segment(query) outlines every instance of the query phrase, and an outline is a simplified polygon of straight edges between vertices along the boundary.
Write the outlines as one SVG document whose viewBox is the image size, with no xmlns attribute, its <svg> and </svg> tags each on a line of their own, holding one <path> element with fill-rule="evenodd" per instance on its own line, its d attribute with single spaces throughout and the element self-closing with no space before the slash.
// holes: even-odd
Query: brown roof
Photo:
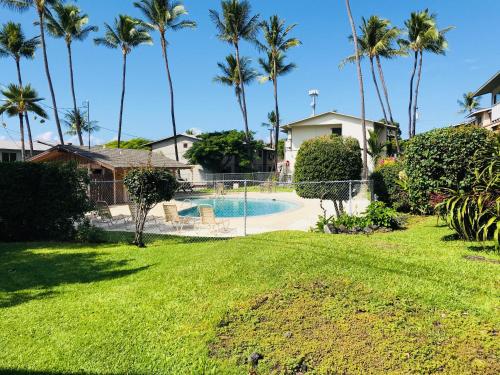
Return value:
<svg viewBox="0 0 500 375">
<path fill-rule="evenodd" d="M 90 149 L 71 145 L 59 145 L 53 147 L 45 152 L 30 159 L 30 161 L 37 161 L 43 159 L 52 152 L 67 152 L 112 168 L 129 168 L 149 166 L 157 168 L 186 169 L 191 169 L 189 165 L 181 163 L 166 157 L 160 153 L 151 152 L 147 150 L 123 149 L 119 149 L 96 147 Z"/>
</svg>

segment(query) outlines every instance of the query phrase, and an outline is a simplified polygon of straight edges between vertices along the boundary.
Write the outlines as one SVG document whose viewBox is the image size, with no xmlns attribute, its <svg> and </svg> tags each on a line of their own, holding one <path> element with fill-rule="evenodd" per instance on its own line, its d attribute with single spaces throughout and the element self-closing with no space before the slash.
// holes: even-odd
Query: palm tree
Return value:
<svg viewBox="0 0 500 375">
<path fill-rule="evenodd" d="M 123 57 L 122 86 L 121 100 L 119 117 L 118 132 L 118 138 L 117 147 L 120 148 L 123 114 L 126 85 L 127 56 L 131 53 L 132 49 L 143 44 L 152 44 L 152 39 L 146 27 L 138 20 L 126 15 L 120 15 L 115 20 L 114 28 L 105 22 L 106 33 L 104 37 L 94 39 L 95 43 L 111 49 L 121 49 Z"/>
<path fill-rule="evenodd" d="M 254 41 L 256 36 L 257 30 L 259 23 L 259 15 L 251 15 L 251 6 L 248 0 L 224 0 L 221 2 L 222 12 L 222 17 L 217 10 L 210 10 L 210 16 L 218 31 L 218 38 L 232 45 L 235 49 L 235 54 L 239 76 L 242 76 L 242 68 L 240 64 L 242 60 L 240 57 L 239 44 L 241 40 Z M 244 122 L 246 138 L 249 140 L 251 136 L 248 123 L 248 114 L 246 102 L 245 87 L 244 81 L 241 85 L 241 94 Z"/>
<path fill-rule="evenodd" d="M 260 126 L 267 128 L 270 132 L 270 146 L 273 147 L 274 141 L 274 132 L 277 125 L 277 120 L 276 113 L 274 110 L 270 112 L 267 115 L 268 122 L 263 122 Z"/>
<path fill-rule="evenodd" d="M 457 102 L 460 107 L 460 109 L 459 113 L 463 113 L 463 114 L 467 113 L 471 113 L 478 109 L 480 106 L 480 101 L 475 97 L 473 92 L 468 92 L 463 94 L 462 99 L 463 100 L 458 100 Z"/>
<path fill-rule="evenodd" d="M 8 23 L 3 25 L 0 31 L 0 57 L 11 57 L 14 59 L 16 66 L 18 78 L 18 83 L 21 88 L 23 86 L 20 62 L 21 62 L 21 58 L 32 59 L 34 58 L 35 52 L 40 43 L 40 37 L 35 37 L 30 39 L 26 39 L 20 24 L 17 24 L 9 21 Z M 30 151 L 30 155 L 33 156 L 33 143 L 28 113 L 25 113 L 26 129 L 27 129 Z"/>
<path fill-rule="evenodd" d="M 196 22 L 188 20 L 181 20 L 179 19 L 188 13 L 185 8 L 180 2 L 169 0 L 142 0 L 133 4 L 142 11 L 146 19 L 145 25 L 149 28 L 159 32 L 162 51 L 165 62 L 166 71 L 169 85 L 170 95 L 170 104 L 172 125 L 174 141 L 175 155 L 177 161 L 179 161 L 179 155 L 177 141 L 177 130 L 175 114 L 174 99 L 174 91 L 167 51 L 168 43 L 166 37 L 167 30 L 176 31 L 187 28 L 196 28 Z"/>
<path fill-rule="evenodd" d="M 234 88 L 237 100 L 244 119 L 245 117 L 245 111 L 242 98 L 242 87 L 249 84 L 255 80 L 258 74 L 251 66 L 251 60 L 246 57 L 241 57 L 239 65 L 237 62 L 235 55 L 231 54 L 225 57 L 226 62 L 217 64 L 221 72 L 221 74 L 214 77 L 214 82 L 229 86 Z M 241 76 L 244 79 L 240 79 L 240 70 L 241 72 Z"/>
<path fill-rule="evenodd" d="M 437 28 L 436 19 L 437 15 L 429 13 L 428 9 L 418 12 L 412 12 L 409 19 L 405 21 L 405 24 L 408 36 L 407 40 L 403 41 L 403 45 L 414 52 L 414 62 L 410 82 L 410 96 L 408 109 L 409 119 L 409 138 L 413 137 L 416 133 L 416 117 L 418 106 L 418 97 L 422 71 L 423 59 L 423 55 L 424 51 L 444 55 L 448 45 L 445 34 L 453 28 L 449 27 L 441 30 Z M 414 79 L 417 73 L 417 82 L 415 88 L 415 92 L 413 92 Z M 418 75 L 417 72 L 417 63 L 418 65 Z"/>
<path fill-rule="evenodd" d="M 81 13 L 81 9 L 76 6 L 71 4 L 65 5 L 57 1 L 52 8 L 53 12 L 47 13 L 46 18 L 46 24 L 48 32 L 55 38 L 62 38 L 65 40 L 68 53 L 70 75 L 71 91 L 73 102 L 73 111 L 77 112 L 77 103 L 75 91 L 73 62 L 72 57 L 72 43 L 74 40 L 81 41 L 85 40 L 91 32 L 97 32 L 99 27 L 87 25 L 89 21 L 88 15 Z M 76 131 L 81 146 L 84 145 L 80 124 L 76 122 Z"/>
<path fill-rule="evenodd" d="M 349 0 L 346 0 L 346 7 L 349 20 L 353 37 L 354 46 L 355 50 L 355 57 L 357 68 L 357 72 L 359 84 L 361 104 L 362 131 L 363 151 L 363 179 L 368 179 L 368 162 L 367 153 L 368 149 L 366 129 L 365 101 L 364 94 L 364 87 L 363 78 L 360 61 L 361 51 L 358 44 L 358 39 L 356 31 L 356 27 L 353 19 Z"/>
<path fill-rule="evenodd" d="M 380 129 L 376 127 L 374 130 L 369 130 L 368 149 L 368 154 L 371 156 L 374 166 L 376 166 L 378 162 L 383 155 L 383 153 L 387 146 L 380 142 Z"/>
<path fill-rule="evenodd" d="M 45 36 L 45 17 L 49 12 L 48 5 L 53 5 L 60 0 L 0 0 L 0 3 L 9 8 L 20 11 L 25 11 L 29 9 L 34 8 L 38 16 L 38 20 L 37 24 L 40 28 L 41 43 L 43 54 L 45 71 L 47 79 L 52 100 L 53 111 L 60 142 L 62 144 L 64 144 L 64 140 L 57 107 L 56 97 L 50 73 Z"/>
<path fill-rule="evenodd" d="M 12 84 L 10 84 L 7 88 L 1 91 L 3 96 L 5 97 L 4 102 L 0 107 L 0 115 L 5 113 L 10 117 L 18 116 L 20 129 L 21 141 L 21 152 L 22 160 L 25 161 L 25 150 L 24 127 L 24 122 L 23 124 L 24 117 L 27 112 L 31 112 L 44 119 L 49 118 L 44 110 L 38 103 L 43 100 L 43 98 L 39 98 L 37 93 L 29 84 L 24 86 Z"/>
<path fill-rule="evenodd" d="M 296 24 L 286 26 L 284 20 L 280 20 L 277 15 L 272 15 L 268 21 L 263 21 L 260 25 L 264 38 L 264 42 L 257 41 L 257 45 L 259 49 L 265 52 L 267 59 L 260 58 L 259 63 L 266 74 L 261 81 L 269 81 L 273 82 L 276 122 L 274 138 L 274 144 L 278 146 L 280 121 L 280 115 L 278 99 L 278 77 L 286 74 L 290 72 L 297 66 L 293 63 L 287 64 L 285 62 L 286 55 L 285 54 L 288 50 L 301 44 L 300 40 L 296 38 L 288 38 L 289 34 L 296 26 Z M 275 169 L 277 172 L 278 158 L 278 150 L 275 146 Z"/>
<path fill-rule="evenodd" d="M 68 129 L 66 132 L 67 135 L 73 136 L 77 136 L 82 133 L 88 134 L 89 142 L 89 148 L 90 146 L 90 134 L 97 132 L 101 128 L 97 125 L 97 121 L 89 121 L 88 118 L 87 112 L 77 108 L 78 109 L 66 112 L 64 122 Z"/>
</svg>

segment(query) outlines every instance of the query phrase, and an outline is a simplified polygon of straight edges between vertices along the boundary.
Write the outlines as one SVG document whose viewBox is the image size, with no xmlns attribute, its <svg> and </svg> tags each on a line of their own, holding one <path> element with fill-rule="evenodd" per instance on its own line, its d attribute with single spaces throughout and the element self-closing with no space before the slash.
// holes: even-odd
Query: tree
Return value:
<svg viewBox="0 0 500 375">
<path fill-rule="evenodd" d="M 234 46 L 238 72 L 240 77 L 242 76 L 242 71 L 239 45 L 241 40 L 254 41 L 256 36 L 257 30 L 259 23 L 259 15 L 251 15 L 251 6 L 248 0 L 224 0 L 221 2 L 222 12 L 222 17 L 217 10 L 210 10 L 210 16 L 218 31 L 218 38 Z M 245 84 L 241 84 L 241 94 L 246 138 L 250 141 L 251 135 L 248 123 L 248 115 L 245 91 Z"/>
<path fill-rule="evenodd" d="M 68 54 L 69 62 L 70 80 L 74 114 L 78 111 L 75 89 L 73 61 L 72 56 L 72 41 L 84 41 L 91 32 L 97 32 L 99 27 L 87 25 L 89 21 L 88 15 L 81 13 L 81 9 L 72 4 L 67 5 L 57 2 L 52 7 L 52 12 L 47 13 L 46 18 L 46 24 L 48 32 L 55 38 L 64 38 L 66 45 Z M 81 128 L 81 122 L 75 123 L 78 138 L 81 146 L 84 145 Z M 80 120 L 76 116 L 75 120 Z"/>
<path fill-rule="evenodd" d="M 29 84 L 24 86 L 10 84 L 7 88 L 1 91 L 3 96 L 5 97 L 4 102 L 0 107 L 0 115 L 5 113 L 10 117 L 18 116 L 20 129 L 21 143 L 21 150 L 22 160 L 25 161 L 25 150 L 24 127 L 23 119 L 26 113 L 31 112 L 44 119 L 49 118 L 44 110 L 38 103 L 42 101 L 44 98 L 39 98 L 37 93 Z"/>
<path fill-rule="evenodd" d="M 221 72 L 221 74 L 214 77 L 214 82 L 229 86 L 234 88 L 236 97 L 244 119 L 245 119 L 245 109 L 243 105 L 242 94 L 242 87 L 249 84 L 254 81 L 258 74 L 251 66 L 251 60 L 246 57 L 240 57 L 240 62 L 238 65 L 236 58 L 232 53 L 225 58 L 226 62 L 217 64 Z M 243 76 L 243 80 L 239 78 Z M 240 69 L 237 68 L 239 64 Z"/>
<path fill-rule="evenodd" d="M 369 130 L 368 149 L 368 154 L 371 156 L 374 166 L 376 166 L 378 162 L 383 155 L 384 151 L 387 147 L 385 143 L 380 142 L 380 135 L 381 131 L 376 126 L 374 130 Z"/>
<path fill-rule="evenodd" d="M 263 149 L 263 142 L 254 140 L 252 133 L 249 142 L 245 133 L 241 131 L 234 130 L 202 134 L 197 137 L 201 140 L 195 143 L 186 153 L 185 156 L 191 164 L 197 164 L 201 165 L 206 169 L 212 172 L 221 173 L 226 172 L 231 163 L 236 163 L 239 171 L 246 171 L 251 170 L 253 160 L 258 151 Z"/>
<path fill-rule="evenodd" d="M 462 99 L 463 100 L 458 100 L 457 102 L 460 107 L 460 109 L 459 113 L 463 113 L 463 114 L 467 113 L 469 114 L 473 112 L 479 108 L 480 106 L 480 101 L 475 97 L 473 92 L 468 92 L 463 94 Z"/>
<path fill-rule="evenodd" d="M 358 43 L 358 39 L 356 31 L 356 27 L 353 19 L 349 0 L 346 0 L 346 7 L 349 20 L 353 37 L 355 53 L 355 58 L 356 62 L 359 85 L 360 95 L 361 113 L 362 123 L 362 132 L 363 150 L 362 154 L 363 162 L 363 179 L 367 180 L 368 176 L 368 168 L 367 153 L 368 149 L 366 129 L 365 101 L 364 88 L 363 77 L 361 67 L 360 58 L 361 52 Z"/>
<path fill-rule="evenodd" d="M 89 147 L 90 145 L 90 135 L 96 132 L 100 129 L 96 121 L 90 121 L 89 123 L 87 112 L 77 108 L 76 111 L 74 110 L 69 111 L 65 113 L 64 123 L 68 129 L 66 132 L 67 135 L 74 136 L 78 136 L 79 132 L 87 134 L 89 139 Z"/>
<path fill-rule="evenodd" d="M 40 43 L 40 37 L 35 37 L 30 39 L 26 39 L 20 24 L 17 24 L 9 21 L 8 23 L 3 25 L 0 31 L 0 57 L 11 57 L 14 59 L 16 66 L 18 78 L 18 83 L 21 88 L 23 85 L 20 62 L 22 58 L 33 60 L 35 52 Z M 30 155 L 33 156 L 33 143 L 29 118 L 28 113 L 25 113 L 26 129 L 27 129 L 30 151 Z"/>
<path fill-rule="evenodd" d="M 152 141 L 144 138 L 134 138 L 129 140 L 121 142 L 121 148 L 126 149 L 150 150 L 151 148 L 149 145 Z M 117 141 L 113 141 L 106 144 L 106 148 L 117 148 Z"/>
<path fill-rule="evenodd" d="M 409 19 L 405 21 L 405 24 L 408 37 L 402 44 L 413 51 L 414 55 L 414 62 L 410 82 L 410 96 L 408 109 L 409 119 L 409 138 L 415 137 L 416 132 L 416 117 L 418 106 L 418 97 L 421 78 L 424 52 L 444 55 L 448 46 L 445 34 L 453 28 L 449 27 L 441 30 L 437 27 L 435 14 L 431 14 L 427 8 L 423 11 L 417 12 L 412 12 Z M 417 82 L 413 93 L 414 80 L 417 73 Z M 417 63 L 418 65 L 418 75 L 417 72 Z"/>
<path fill-rule="evenodd" d="M 121 49 L 123 58 L 122 79 L 122 89 L 120 107 L 118 130 L 118 148 L 120 148 L 121 137 L 123 116 L 124 103 L 126 87 L 127 57 L 133 49 L 143 44 L 152 44 L 152 39 L 146 27 L 138 20 L 126 15 L 120 15 L 115 19 L 114 28 L 105 22 L 106 31 L 104 37 L 94 39 L 96 44 L 112 49 Z"/>
<path fill-rule="evenodd" d="M 272 15 L 268 21 L 264 21 L 259 24 L 263 34 L 264 42 L 257 41 L 257 47 L 266 54 L 266 59 L 260 58 L 259 62 L 265 73 L 261 80 L 264 82 L 268 81 L 272 82 L 274 91 L 274 98 L 276 123 L 274 129 L 274 144 L 277 145 L 279 139 L 280 117 L 278 94 L 278 78 L 290 72 L 297 66 L 293 63 L 287 64 L 285 62 L 286 55 L 285 54 L 288 50 L 301 44 L 300 40 L 296 38 L 289 38 L 289 34 L 296 26 L 296 24 L 286 26 L 285 21 L 280 19 L 277 15 Z M 278 161 L 278 150 L 275 146 L 275 171 L 277 171 Z"/>
<path fill-rule="evenodd" d="M 142 0 L 133 4 L 142 11 L 146 19 L 145 25 L 150 29 L 155 30 L 159 32 L 162 51 L 165 62 L 166 71 L 168 79 L 170 94 L 170 101 L 171 115 L 175 152 L 176 160 L 179 161 L 179 157 L 177 141 L 177 130 L 175 114 L 174 97 L 174 92 L 172 78 L 169 63 L 167 51 L 168 42 L 166 38 L 167 31 L 178 31 L 187 28 L 196 28 L 196 22 L 188 20 L 180 20 L 180 18 L 187 14 L 185 7 L 177 1 L 167 0 Z"/>
<path fill-rule="evenodd" d="M 270 144 L 269 142 L 270 147 L 274 147 L 274 132 L 277 124 L 276 111 L 272 111 L 267 114 L 267 121 L 269 122 L 263 122 L 261 125 L 266 128 L 270 131 Z"/>
<path fill-rule="evenodd" d="M 60 142 L 62 144 L 64 144 L 63 134 L 60 122 L 56 99 L 55 91 L 53 85 L 50 72 L 45 36 L 45 16 L 50 12 L 48 8 L 50 4 L 53 5 L 60 0 L 0 0 L 0 3 L 9 8 L 20 11 L 25 11 L 29 9 L 34 8 L 38 16 L 38 20 L 37 24 L 40 28 L 41 45 L 43 53 L 45 72 L 47 79 L 52 100 L 53 111 Z"/>
</svg>

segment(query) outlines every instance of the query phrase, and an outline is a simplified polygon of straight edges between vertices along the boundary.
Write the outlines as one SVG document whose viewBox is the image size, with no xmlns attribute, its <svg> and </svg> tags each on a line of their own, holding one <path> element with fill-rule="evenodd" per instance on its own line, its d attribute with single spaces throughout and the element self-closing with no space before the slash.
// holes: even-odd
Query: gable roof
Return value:
<svg viewBox="0 0 500 375">
<path fill-rule="evenodd" d="M 306 118 L 286 124 L 280 127 L 284 130 L 287 130 L 292 127 L 296 126 L 300 126 L 303 122 L 309 121 L 323 117 L 328 115 L 332 115 L 341 117 L 345 117 L 355 119 L 362 121 L 360 117 L 344 114 L 337 112 L 330 111 Z M 366 119 L 367 122 L 371 122 L 371 123 L 392 128 L 397 128 L 393 125 L 390 125 L 382 123 L 377 121 Z M 320 124 L 318 124 L 318 126 L 323 126 Z"/>
<path fill-rule="evenodd" d="M 474 97 L 475 97 L 490 93 L 496 88 L 500 86 L 500 71 L 499 71 L 495 74 L 484 84 L 474 93 Z"/>
<path fill-rule="evenodd" d="M 153 145 L 167 141 L 173 140 L 174 138 L 174 136 L 170 136 L 170 137 L 165 138 L 154 141 L 147 144 L 145 145 L 148 146 L 153 146 Z M 183 137 L 186 138 L 190 139 L 194 141 L 198 141 L 200 139 L 195 136 L 182 133 L 180 134 L 178 134 L 177 137 L 178 139 Z"/>
<path fill-rule="evenodd" d="M 9 150 L 21 150 L 21 142 L 19 141 L 4 140 L 0 140 L 0 149 Z M 33 150 L 36 151 L 44 151 L 49 149 L 51 147 L 35 142 L 33 142 Z M 25 147 L 28 151 L 29 150 L 29 146 L 27 143 Z"/>
<path fill-rule="evenodd" d="M 41 154 L 33 157 L 28 161 L 42 161 L 53 152 L 64 152 L 76 155 L 113 169 L 118 168 L 125 168 L 144 167 L 149 165 L 156 168 L 189 169 L 191 168 L 188 164 L 181 163 L 166 157 L 160 153 L 155 153 L 147 150 L 121 149 L 94 147 L 90 149 L 71 145 L 59 145 L 53 147 Z"/>
</svg>

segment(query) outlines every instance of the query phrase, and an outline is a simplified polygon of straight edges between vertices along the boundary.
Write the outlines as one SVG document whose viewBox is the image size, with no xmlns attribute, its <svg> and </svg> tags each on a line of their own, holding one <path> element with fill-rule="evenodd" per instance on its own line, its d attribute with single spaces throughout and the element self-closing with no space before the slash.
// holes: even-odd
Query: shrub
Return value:
<svg viewBox="0 0 500 375">
<path fill-rule="evenodd" d="M 371 177 L 373 181 L 374 192 L 377 196 L 379 200 L 383 202 L 390 207 L 402 212 L 408 212 L 410 207 L 409 208 L 408 194 L 402 187 L 400 177 L 403 170 L 403 163 L 395 158 L 389 158 L 382 161 L 376 168 Z"/>
<path fill-rule="evenodd" d="M 87 171 L 78 169 L 75 163 L 45 163 L 41 164 L 18 162 L 16 163 L 0 163 L 0 241 L 65 240 L 73 240 L 75 232 L 74 223 L 82 219 L 85 213 L 92 209 L 88 199 L 86 189 L 88 181 Z"/>
<path fill-rule="evenodd" d="M 493 132 L 474 126 L 461 126 L 463 127 L 437 129 L 418 135 L 409 141 L 406 147 L 404 166 L 405 171 L 408 177 L 408 190 L 410 206 L 413 211 L 428 214 L 432 212 L 432 207 L 429 202 L 431 193 L 438 191 L 444 188 L 466 191 L 470 189 L 474 180 L 474 169 L 483 169 L 487 165 L 495 146 L 496 138 Z"/>
<path fill-rule="evenodd" d="M 170 201 L 179 187 L 178 183 L 172 174 L 166 170 L 143 168 L 141 169 L 134 169 L 129 172 L 124 179 L 124 183 L 127 188 L 132 200 L 136 204 L 135 227 L 135 235 L 134 244 L 140 247 L 144 247 L 143 234 L 145 222 L 148 214 L 155 205 L 164 201 Z"/>
<path fill-rule="evenodd" d="M 77 226 L 75 236 L 75 241 L 82 243 L 86 243 L 95 244 L 102 243 L 106 241 L 106 235 L 104 230 L 91 224 L 90 220 L 84 218 Z"/>
<path fill-rule="evenodd" d="M 393 229 L 397 229 L 403 227 L 404 224 L 401 216 L 397 212 L 396 210 L 388 207 L 382 202 L 376 201 L 370 204 L 367 209 L 364 215 L 369 225 Z"/>
<path fill-rule="evenodd" d="M 359 180 L 362 169 L 362 163 L 360 146 L 357 140 L 353 138 L 332 135 L 319 137 L 304 142 L 298 152 L 295 166 L 294 181 L 296 184 L 296 191 L 298 195 L 304 198 L 315 199 L 324 199 L 333 200 L 338 214 L 343 213 L 342 202 L 349 198 L 349 188 L 346 188 L 345 184 L 317 184 L 317 182 L 326 182 L 352 180 Z M 351 193 L 353 196 L 357 194 L 360 187 L 355 184 Z"/>
</svg>

